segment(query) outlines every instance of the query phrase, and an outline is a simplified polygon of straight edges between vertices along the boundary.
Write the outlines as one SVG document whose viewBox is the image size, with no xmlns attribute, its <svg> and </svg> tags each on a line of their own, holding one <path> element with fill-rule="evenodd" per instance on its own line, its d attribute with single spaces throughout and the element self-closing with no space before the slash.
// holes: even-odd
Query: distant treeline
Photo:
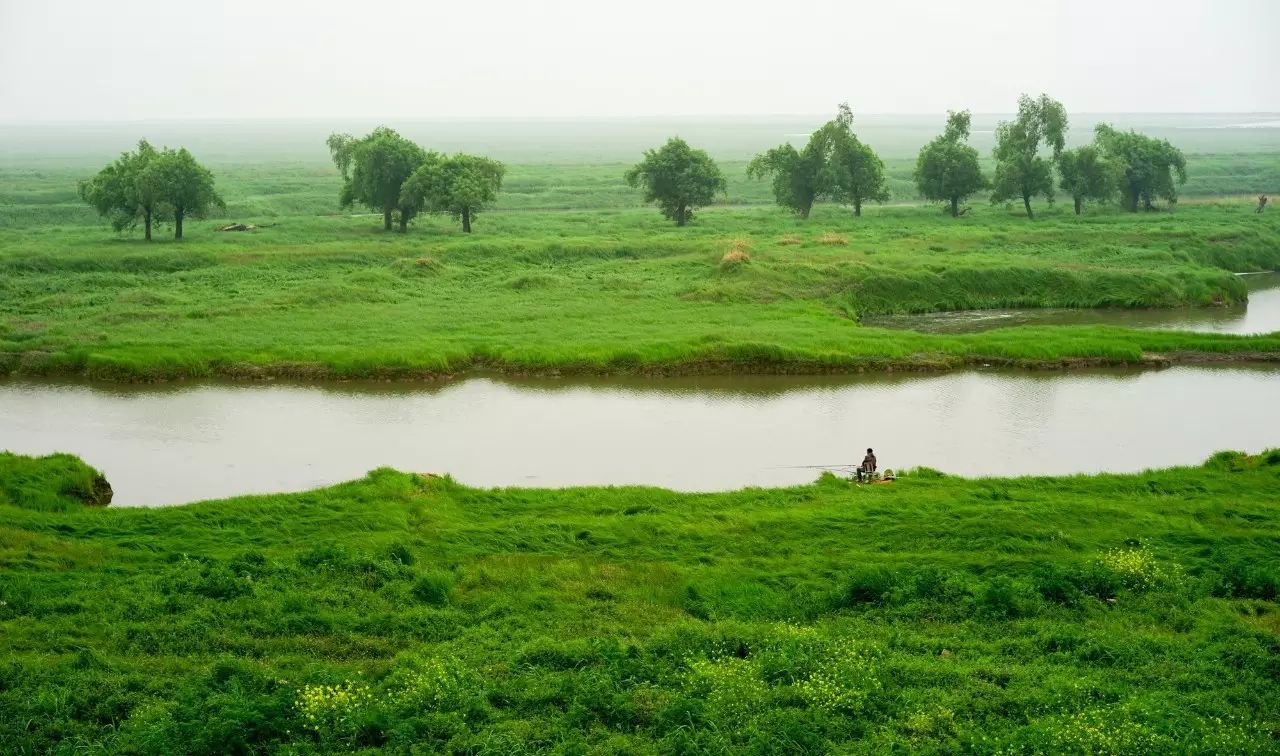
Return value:
<svg viewBox="0 0 1280 756">
<path fill-rule="evenodd" d="M 1177 201 L 1177 187 L 1187 181 L 1186 160 L 1182 152 L 1167 141 L 1098 124 L 1093 144 L 1065 150 L 1068 118 L 1063 104 L 1043 94 L 1038 98 L 1022 95 L 1016 118 L 997 125 L 993 176 L 984 175 L 977 150 L 968 145 L 971 117 L 969 111 L 949 112 L 944 132 L 920 149 L 912 176 L 919 197 L 944 203 L 953 218 L 965 213 L 962 203 L 978 192 L 989 189 L 992 203 L 1021 202 L 1028 217 L 1033 217 L 1032 199 L 1055 200 L 1055 188 L 1071 196 L 1077 215 L 1089 201 L 1104 202 L 1118 197 L 1127 210 L 1152 209 L 1155 200 Z M 840 105 L 837 116 L 814 131 L 800 150 L 788 142 L 757 155 L 747 166 L 748 177 L 769 178 L 776 203 L 807 219 L 815 202 L 825 200 L 850 205 L 858 216 L 865 202 L 885 202 L 891 198 L 883 160 L 853 132 L 853 113 L 847 104 Z M 724 188 L 717 166 L 704 151 L 693 150 L 675 137 L 665 147 L 649 153 L 629 176 L 647 175 L 646 200 L 659 202 L 667 215 L 683 225 L 684 212 L 674 217 L 668 208 L 709 204 L 708 188 Z"/>
<path fill-rule="evenodd" d="M 805 218 L 819 201 L 845 204 L 860 216 L 864 203 L 922 199 L 940 203 L 954 217 L 970 211 L 965 202 L 985 191 L 996 204 L 1020 203 L 1029 217 L 1035 201 L 1053 202 L 1059 192 L 1069 197 L 1077 215 L 1091 203 L 1116 201 L 1127 210 L 1153 209 L 1159 201 L 1175 202 L 1188 180 L 1188 158 L 1168 141 L 1098 123 L 1092 143 L 1066 150 L 1067 116 L 1062 104 L 1045 95 L 1021 97 L 1016 117 L 997 124 L 993 153 L 985 161 L 969 143 L 971 118 L 968 111 L 950 112 L 943 132 L 921 148 L 913 165 L 904 160 L 885 161 L 855 133 L 853 111 L 841 104 L 836 116 L 811 133 L 803 147 L 785 143 L 757 155 L 751 162 L 719 165 L 706 153 L 675 136 L 620 176 L 604 166 L 524 166 L 512 173 L 499 203 L 507 166 L 490 158 L 459 153 L 451 156 L 423 148 L 388 127 L 379 127 L 363 137 L 335 133 L 328 138 L 329 153 L 341 176 L 339 207 L 363 206 L 382 215 L 384 228 L 405 230 L 414 217 L 431 212 L 452 215 L 469 232 L 477 214 L 498 204 L 507 209 L 557 209 L 633 206 L 636 188 L 679 226 L 689 221 L 697 208 L 718 203 L 754 203 L 769 199 Z M 288 177 L 289 188 L 308 190 L 287 195 L 255 175 L 243 198 L 228 207 L 213 187 L 213 176 L 185 150 L 156 150 L 146 140 L 79 186 L 79 196 L 118 230 L 142 225 L 149 240 L 152 225 L 172 220 L 177 239 L 185 217 L 204 217 L 216 210 L 256 217 L 319 212 L 331 202 L 318 193 L 324 176 Z M 1280 168 L 1252 156 L 1193 157 L 1197 177 L 1188 190 L 1199 195 L 1242 194 L 1280 183 Z M 23 192 L 27 183 L 41 184 L 39 175 L 5 182 L 15 189 L 8 211 L 0 211 L 0 227 L 63 221 L 66 212 L 46 211 L 46 198 L 67 205 L 67 195 L 50 190 Z"/>
</svg>

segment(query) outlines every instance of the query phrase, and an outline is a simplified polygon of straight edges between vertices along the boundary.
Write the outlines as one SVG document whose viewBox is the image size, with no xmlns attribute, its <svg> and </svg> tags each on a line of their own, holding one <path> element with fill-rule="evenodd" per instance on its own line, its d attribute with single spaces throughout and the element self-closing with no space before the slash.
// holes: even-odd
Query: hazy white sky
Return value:
<svg viewBox="0 0 1280 756">
<path fill-rule="evenodd" d="M 859 112 L 932 112 L 967 107 L 979 112 L 1009 112 L 1020 92 L 1049 92 L 1073 111 L 1280 111 L 1280 0 L 828 0 L 756 3 L 749 0 L 509 0 L 330 2 L 131 0 L 0 0 L 0 121 L 128 120 L 153 118 L 575 116 L 825 113 L 843 99 Z"/>
</svg>

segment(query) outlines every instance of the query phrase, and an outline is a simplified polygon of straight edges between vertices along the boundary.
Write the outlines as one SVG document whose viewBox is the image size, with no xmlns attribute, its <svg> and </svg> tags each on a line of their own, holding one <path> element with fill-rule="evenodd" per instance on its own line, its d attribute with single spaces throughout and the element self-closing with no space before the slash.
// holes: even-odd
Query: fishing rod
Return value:
<svg viewBox="0 0 1280 756">
<path fill-rule="evenodd" d="M 850 464 L 834 464 L 830 465 L 796 465 L 776 466 L 772 469 L 846 469 L 856 467 L 856 465 Z"/>
</svg>

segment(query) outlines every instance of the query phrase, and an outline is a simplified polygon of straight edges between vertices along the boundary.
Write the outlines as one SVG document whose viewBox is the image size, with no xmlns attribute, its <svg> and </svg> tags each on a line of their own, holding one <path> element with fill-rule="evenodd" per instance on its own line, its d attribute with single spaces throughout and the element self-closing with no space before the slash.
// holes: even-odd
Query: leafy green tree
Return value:
<svg viewBox="0 0 1280 756">
<path fill-rule="evenodd" d="M 884 166 L 882 161 L 870 147 L 859 140 L 852 130 L 853 115 L 847 103 L 842 103 L 839 107 L 837 117 L 823 126 L 821 130 L 825 132 L 821 138 L 829 145 L 829 166 L 831 181 L 830 193 L 836 201 L 853 205 L 855 216 L 860 216 L 863 203 L 870 201 L 885 202 L 891 197 L 885 183 Z"/>
<path fill-rule="evenodd" d="M 120 231 L 134 227 L 140 220 L 143 224 L 145 240 L 151 241 L 153 223 L 157 221 L 163 209 L 159 184 L 153 180 L 139 181 L 146 169 L 160 153 L 144 139 L 139 141 L 136 152 L 126 152 L 94 176 L 79 182 L 78 193 L 81 199 L 93 207 L 100 216 L 108 217 L 114 229 Z"/>
<path fill-rule="evenodd" d="M 1031 205 L 1031 197 L 1043 195 L 1051 204 L 1054 198 L 1052 161 L 1041 154 L 1042 147 L 1048 146 L 1055 160 L 1064 148 L 1068 120 L 1065 107 L 1045 94 L 1036 99 L 1024 94 L 1020 97 L 1017 118 L 1011 122 L 1002 122 L 997 126 L 994 153 L 996 161 L 992 198 L 992 202 L 1006 202 L 1021 197 L 1028 218 L 1034 217 Z"/>
<path fill-rule="evenodd" d="M 786 143 L 755 156 L 748 165 L 747 174 L 753 178 L 772 177 L 772 188 L 777 204 L 790 209 L 803 218 L 808 218 L 814 203 L 820 198 L 829 194 L 833 187 L 833 176 L 829 164 L 830 147 L 829 130 L 821 128 L 813 133 L 803 149 L 797 151 L 791 144 Z"/>
<path fill-rule="evenodd" d="M 1059 155 L 1057 161 L 1060 188 L 1073 198 L 1075 214 L 1081 215 L 1084 202 L 1090 200 L 1105 202 L 1115 194 L 1117 186 L 1115 167 L 1105 159 L 1096 145 L 1085 145 L 1078 148 L 1062 151 Z"/>
<path fill-rule="evenodd" d="M 382 126 L 360 139 L 348 134 L 331 134 L 326 141 L 334 163 L 343 176 L 344 182 L 340 195 L 340 205 L 345 208 L 357 203 L 383 213 L 385 230 L 392 230 L 393 215 L 398 213 L 400 229 L 403 233 L 414 212 L 413 206 L 401 206 L 401 190 L 405 180 L 428 159 L 426 151 L 388 127 Z"/>
<path fill-rule="evenodd" d="M 958 112 L 950 111 L 944 133 L 924 146 L 919 153 L 914 173 L 914 178 L 921 195 L 927 200 L 947 202 L 952 217 L 959 216 L 959 203 L 988 185 L 980 169 L 977 150 L 965 143 L 970 133 L 971 116 L 968 110 Z"/>
<path fill-rule="evenodd" d="M 462 154 L 440 156 L 433 154 L 405 181 L 400 201 L 401 206 L 416 207 L 431 212 L 447 213 L 461 220 L 464 232 L 471 233 L 471 219 L 495 200 L 505 174 L 505 167 L 502 163 L 485 157 Z"/>
<path fill-rule="evenodd" d="M 211 209 L 225 209 L 225 204 L 214 188 L 214 175 L 196 161 L 189 151 L 184 148 L 174 150 L 166 148 L 140 173 L 139 180 L 142 185 L 154 188 L 166 206 L 174 214 L 174 239 L 183 239 L 183 222 L 186 217 L 204 218 Z"/>
<path fill-rule="evenodd" d="M 1183 153 L 1166 140 L 1160 140 L 1132 131 L 1120 131 L 1108 124 L 1098 124 L 1095 128 L 1095 143 L 1105 157 L 1117 166 L 1120 187 L 1127 210 L 1137 212 L 1139 200 L 1147 211 L 1153 209 L 1153 199 L 1164 198 L 1172 204 L 1177 202 L 1177 186 L 1186 182 L 1186 162 Z"/>
<path fill-rule="evenodd" d="M 726 181 L 719 168 L 707 152 L 691 148 L 683 139 L 673 137 L 657 150 L 646 150 L 642 161 L 625 172 L 626 182 L 633 187 L 644 187 L 644 202 L 657 202 L 664 216 L 675 221 L 677 226 L 684 226 L 693 216 L 695 209 L 713 203 L 716 194 L 726 191 Z"/>
</svg>

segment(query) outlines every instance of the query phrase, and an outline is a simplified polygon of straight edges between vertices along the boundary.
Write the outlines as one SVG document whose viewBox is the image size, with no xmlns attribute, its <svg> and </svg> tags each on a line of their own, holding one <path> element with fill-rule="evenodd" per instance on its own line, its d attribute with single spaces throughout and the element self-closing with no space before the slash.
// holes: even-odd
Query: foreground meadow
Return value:
<svg viewBox="0 0 1280 756">
<path fill-rule="evenodd" d="M 1280 568 L 1280 451 L 1252 458 L 1220 453 L 1203 466 L 1127 475 L 965 480 L 920 470 L 890 485 L 854 487 L 832 476 L 795 488 L 687 496 L 657 489 L 476 490 L 439 478 L 381 469 L 358 481 L 308 493 L 242 498 L 156 510 L 85 507 L 77 499 L 94 494 L 93 473 L 72 457 L 33 460 L 0 454 L 0 736 L 5 752 L 300 753 L 384 748 L 399 752 L 504 753 L 940 752 L 1169 753 L 1266 753 L 1280 748 Z"/>
<path fill-rule="evenodd" d="M 1001 307 L 1193 307 L 1240 301 L 1247 293 L 1233 272 L 1280 269 L 1280 215 L 1254 215 L 1245 203 L 1183 205 L 1168 213 L 1127 214 L 1104 210 L 1077 217 L 1067 208 L 1050 209 L 1033 223 L 1001 208 L 985 208 L 954 221 L 926 207 L 884 208 L 857 220 L 844 210 L 823 206 L 806 222 L 775 208 L 710 209 L 683 230 L 644 210 L 493 213 L 479 217 L 475 234 L 464 235 L 444 219 L 423 219 L 406 234 L 382 232 L 375 218 L 348 215 L 242 218 L 262 226 L 250 232 L 215 232 L 221 221 L 192 222 L 185 241 L 145 243 L 84 226 L 45 226 L 0 230 L 0 374 L 77 375 L 122 380 L 215 376 L 294 375 L 308 377 L 421 376 L 484 368 L 521 372 L 820 371 L 994 363 L 1138 362 L 1165 359 L 1268 358 L 1280 353 L 1280 338 L 1144 332 L 1112 327 L 1036 327 L 961 336 L 928 335 L 863 328 L 858 319 L 867 314 Z"/>
</svg>

